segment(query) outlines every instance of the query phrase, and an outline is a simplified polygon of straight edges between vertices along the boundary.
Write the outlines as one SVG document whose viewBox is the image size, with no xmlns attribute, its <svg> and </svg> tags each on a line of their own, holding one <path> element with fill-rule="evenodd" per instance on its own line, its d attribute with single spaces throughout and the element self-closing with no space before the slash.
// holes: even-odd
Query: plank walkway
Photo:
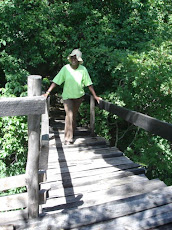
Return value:
<svg viewBox="0 0 172 230">
<path fill-rule="evenodd" d="M 43 168 L 47 170 L 47 181 L 41 184 L 41 189 L 48 189 L 49 191 L 46 204 L 43 204 L 40 209 L 40 218 L 29 222 L 19 221 L 16 225 L 16 229 L 42 229 L 40 230 L 65 229 L 96 230 L 133 230 L 152 229 L 163 230 L 172 229 L 172 186 L 168 187 L 159 179 L 149 180 L 144 174 L 144 169 L 126 157 L 121 151 L 114 147 L 109 147 L 108 143 L 102 137 L 90 137 L 88 130 L 80 128 L 76 132 L 74 145 L 64 146 L 63 144 L 64 130 L 64 120 L 54 120 L 51 124 L 50 140 L 49 143 L 50 147 L 48 161 L 47 165 L 43 159 Z M 44 156 L 45 160 L 48 157 Z"/>
</svg>

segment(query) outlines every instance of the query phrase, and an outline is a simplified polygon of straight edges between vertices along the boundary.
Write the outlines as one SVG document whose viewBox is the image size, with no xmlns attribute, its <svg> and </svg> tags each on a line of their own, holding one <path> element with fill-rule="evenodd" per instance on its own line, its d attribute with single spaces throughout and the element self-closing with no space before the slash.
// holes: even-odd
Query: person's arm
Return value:
<svg viewBox="0 0 172 230">
<path fill-rule="evenodd" d="M 49 97 L 48 96 L 51 92 L 51 91 L 58 85 L 53 82 L 48 89 L 44 95 L 45 97 Z"/>
<path fill-rule="evenodd" d="M 88 86 L 89 89 L 95 99 L 98 103 L 99 105 L 99 101 L 103 99 L 102 98 L 97 96 L 94 90 L 93 85 Z"/>
</svg>

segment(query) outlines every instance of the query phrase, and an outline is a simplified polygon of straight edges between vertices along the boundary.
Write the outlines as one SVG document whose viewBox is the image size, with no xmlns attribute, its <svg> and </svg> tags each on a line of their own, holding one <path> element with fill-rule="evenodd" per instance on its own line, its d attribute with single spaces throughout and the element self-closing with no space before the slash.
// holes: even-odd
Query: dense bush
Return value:
<svg viewBox="0 0 172 230">
<path fill-rule="evenodd" d="M 121 106 L 144 113 L 161 120 L 171 123 L 171 116 L 172 112 L 171 103 L 172 95 L 171 91 L 172 85 L 171 75 L 172 45 L 171 39 L 172 35 L 172 16 L 171 12 L 172 4 L 171 0 L 106 0 L 82 0 L 78 1 L 68 0 L 63 1 L 37 0 L 5 0 L 0 2 L 0 36 L 0 72 L 2 80 L 0 87 L 5 88 L 6 95 L 24 96 L 26 91 L 27 74 L 39 74 L 43 76 L 45 85 L 51 80 L 62 66 L 68 62 L 66 58 L 73 48 L 82 48 L 84 64 L 88 69 L 94 84 L 97 94 L 101 95 L 104 99 Z M 134 160 L 148 167 L 148 175 L 152 172 L 151 177 L 159 177 L 171 185 L 171 146 L 169 142 L 145 132 L 104 111 L 97 111 L 96 123 L 101 122 L 102 126 L 96 125 L 97 132 L 109 139 L 112 145 L 116 145 Z M 86 117 L 87 108 L 83 105 L 81 109 L 81 117 Z M 80 121 L 84 125 L 85 118 Z M 3 139 L 6 132 L 0 136 Z"/>
</svg>

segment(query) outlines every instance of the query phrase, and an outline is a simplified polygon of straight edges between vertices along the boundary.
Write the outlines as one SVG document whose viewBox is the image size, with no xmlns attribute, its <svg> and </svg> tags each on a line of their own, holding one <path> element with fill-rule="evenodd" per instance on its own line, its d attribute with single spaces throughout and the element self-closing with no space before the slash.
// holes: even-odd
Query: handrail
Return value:
<svg viewBox="0 0 172 230">
<path fill-rule="evenodd" d="M 112 103 L 103 100 L 102 99 L 98 105 L 96 102 L 96 106 L 100 109 L 103 110 L 105 110 L 122 118 L 126 121 L 151 133 L 159 136 L 172 142 L 172 124 L 165 122 L 141 113 L 127 109 L 126 108 L 115 105 Z M 85 97 L 87 102 L 90 96 L 86 95 Z M 90 110 L 93 110 L 93 108 L 90 108 Z"/>
<path fill-rule="evenodd" d="M 47 115 L 48 114 L 47 107 L 47 102 L 45 97 L 41 96 L 41 88 L 42 76 L 32 75 L 28 77 L 28 97 L 12 98 L 0 98 L 0 117 L 7 116 L 11 116 L 28 115 L 28 153 L 26 170 L 26 174 L 24 174 L 19 177 L 14 176 L 11 179 L 15 178 L 19 178 L 21 180 L 22 184 L 27 186 L 27 194 L 20 194 L 20 199 L 22 202 L 22 204 L 18 204 L 21 206 L 26 204 L 29 218 L 34 218 L 38 217 L 39 213 L 39 203 L 42 202 L 40 198 L 39 188 L 40 176 L 45 177 L 45 174 L 42 170 L 40 175 L 39 170 L 39 157 L 41 147 L 46 144 L 43 141 L 43 135 L 47 134 L 49 127 Z M 40 129 L 41 115 L 45 114 L 42 120 L 42 127 L 45 127 L 42 133 Z M 21 187 L 18 186 L 16 181 L 16 187 Z M 40 134 L 42 135 L 40 141 Z M 43 181 L 43 178 L 40 180 Z M 8 181 L 10 180 L 8 177 Z M 14 186 L 13 184 L 10 186 Z M 21 183 L 18 184 L 21 185 Z"/>
<path fill-rule="evenodd" d="M 44 97 L 40 96 L 36 96 L 34 97 L 10 97 L 6 98 L 4 97 L 0 98 L 0 117 L 9 116 L 16 116 L 31 115 L 38 114 L 36 115 L 44 114 L 45 112 L 45 108 L 46 100 Z"/>
</svg>

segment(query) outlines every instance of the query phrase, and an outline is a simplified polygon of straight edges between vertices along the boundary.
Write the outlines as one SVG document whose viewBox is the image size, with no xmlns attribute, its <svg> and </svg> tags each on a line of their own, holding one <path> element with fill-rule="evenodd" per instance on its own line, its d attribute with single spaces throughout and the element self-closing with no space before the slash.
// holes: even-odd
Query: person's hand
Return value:
<svg viewBox="0 0 172 230">
<path fill-rule="evenodd" d="M 95 99 L 99 105 L 100 101 L 101 99 L 102 101 L 102 98 L 97 96 L 95 96 Z"/>
<path fill-rule="evenodd" d="M 47 91 L 46 93 L 41 96 L 43 96 L 47 98 L 49 96 L 50 92 Z"/>
</svg>

